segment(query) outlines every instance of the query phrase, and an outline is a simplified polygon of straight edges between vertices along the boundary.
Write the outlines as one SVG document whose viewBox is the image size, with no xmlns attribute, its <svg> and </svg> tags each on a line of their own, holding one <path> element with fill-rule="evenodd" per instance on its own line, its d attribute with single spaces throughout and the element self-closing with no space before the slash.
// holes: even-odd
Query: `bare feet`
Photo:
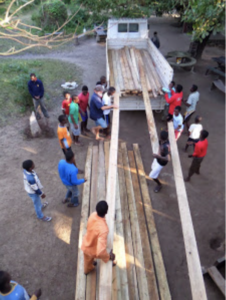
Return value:
<svg viewBox="0 0 226 300">
<path fill-rule="evenodd" d="M 96 138 L 96 140 L 100 140 L 104 141 L 105 139 L 97 135 Z"/>
</svg>

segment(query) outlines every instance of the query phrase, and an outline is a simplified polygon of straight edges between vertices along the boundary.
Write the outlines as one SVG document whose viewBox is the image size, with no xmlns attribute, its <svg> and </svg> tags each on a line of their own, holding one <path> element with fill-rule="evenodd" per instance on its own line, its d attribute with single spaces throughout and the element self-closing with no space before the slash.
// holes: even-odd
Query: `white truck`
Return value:
<svg viewBox="0 0 226 300">
<path fill-rule="evenodd" d="M 165 104 L 165 100 L 162 91 L 163 86 L 167 88 L 173 77 L 173 70 L 167 61 L 149 38 L 148 33 L 148 24 L 147 19 L 122 19 L 110 19 L 108 22 L 108 27 L 106 43 L 106 55 L 107 59 L 106 68 L 107 80 L 109 86 L 114 85 L 121 95 L 120 100 L 120 110 L 145 110 L 144 102 L 142 96 L 142 90 L 140 82 L 138 61 L 137 56 L 141 55 L 145 72 L 147 82 L 149 85 L 149 93 L 152 109 L 158 111 L 164 110 Z"/>
</svg>

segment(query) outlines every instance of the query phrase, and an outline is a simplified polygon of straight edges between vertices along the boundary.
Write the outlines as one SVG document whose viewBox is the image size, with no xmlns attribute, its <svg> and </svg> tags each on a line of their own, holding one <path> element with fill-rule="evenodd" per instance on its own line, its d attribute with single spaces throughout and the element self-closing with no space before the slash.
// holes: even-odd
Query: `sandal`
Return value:
<svg viewBox="0 0 226 300">
<path fill-rule="evenodd" d="M 50 222 L 52 219 L 52 217 L 50 217 L 44 216 L 41 220 L 46 222 Z"/>
<path fill-rule="evenodd" d="M 69 202 L 70 201 L 67 197 L 66 199 L 62 200 L 63 205 L 64 204 Z"/>
<path fill-rule="evenodd" d="M 155 193 L 157 193 L 161 190 L 162 186 L 163 185 L 157 185 L 154 190 Z"/>
<path fill-rule="evenodd" d="M 42 205 L 42 209 L 44 209 L 48 206 L 48 202 L 44 202 Z"/>
</svg>

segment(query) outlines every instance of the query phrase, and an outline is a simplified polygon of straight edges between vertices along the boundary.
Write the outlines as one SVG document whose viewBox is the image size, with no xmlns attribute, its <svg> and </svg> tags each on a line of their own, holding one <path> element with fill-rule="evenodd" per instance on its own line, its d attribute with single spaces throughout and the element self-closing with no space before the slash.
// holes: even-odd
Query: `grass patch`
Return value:
<svg viewBox="0 0 226 300">
<path fill-rule="evenodd" d="M 0 98 L 0 126 L 2 126 L 13 121 L 16 117 L 21 116 L 26 112 L 31 110 L 33 106 L 27 87 L 27 83 L 29 80 L 29 74 L 33 72 L 43 81 L 45 92 L 45 103 L 49 109 L 58 100 L 62 99 L 63 88 L 61 88 L 61 84 L 67 81 L 76 81 L 79 85 L 81 82 L 81 72 L 79 68 L 74 65 L 62 61 L 41 59 L 41 60 L 6 59 L 5 59 L 0 60 L 0 91 L 1 89 Z"/>
</svg>

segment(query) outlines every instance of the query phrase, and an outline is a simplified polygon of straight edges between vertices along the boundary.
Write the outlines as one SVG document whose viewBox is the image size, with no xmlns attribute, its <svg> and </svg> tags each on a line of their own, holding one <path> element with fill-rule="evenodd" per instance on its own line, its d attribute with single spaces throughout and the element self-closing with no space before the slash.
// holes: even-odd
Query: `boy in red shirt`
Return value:
<svg viewBox="0 0 226 300">
<path fill-rule="evenodd" d="M 175 107 L 177 106 L 181 106 L 183 95 L 183 89 L 182 85 L 178 84 L 176 87 L 176 92 L 173 91 L 173 88 L 171 91 L 172 95 L 169 99 L 169 97 L 168 93 L 165 93 L 165 99 L 166 101 L 169 105 L 168 115 L 167 120 L 168 122 L 172 120 L 174 112 Z"/>
<path fill-rule="evenodd" d="M 188 177 L 184 180 L 186 181 L 190 181 L 191 176 L 195 173 L 199 175 L 200 174 L 200 170 L 201 164 L 203 160 L 206 155 L 208 146 L 208 142 L 207 138 L 209 134 L 208 131 L 204 130 L 202 130 L 200 134 L 200 138 L 198 142 L 196 143 L 195 144 L 195 149 L 193 154 L 188 156 L 189 157 L 193 157 L 193 160 L 191 165 L 189 169 Z"/>
<path fill-rule="evenodd" d="M 61 108 L 63 113 L 67 118 L 68 120 L 69 114 L 69 110 L 72 99 L 70 93 L 68 91 L 64 91 L 63 93 L 64 99 L 62 103 L 62 108 Z M 67 123 L 67 126 L 68 130 L 70 129 L 70 125 L 68 121 Z"/>
<path fill-rule="evenodd" d="M 81 124 L 81 131 L 83 135 L 87 135 L 86 132 L 91 132 L 87 128 L 88 117 L 87 108 L 89 109 L 89 94 L 87 85 L 82 87 L 82 92 L 78 95 L 79 101 L 79 110 L 82 121 Z"/>
</svg>

